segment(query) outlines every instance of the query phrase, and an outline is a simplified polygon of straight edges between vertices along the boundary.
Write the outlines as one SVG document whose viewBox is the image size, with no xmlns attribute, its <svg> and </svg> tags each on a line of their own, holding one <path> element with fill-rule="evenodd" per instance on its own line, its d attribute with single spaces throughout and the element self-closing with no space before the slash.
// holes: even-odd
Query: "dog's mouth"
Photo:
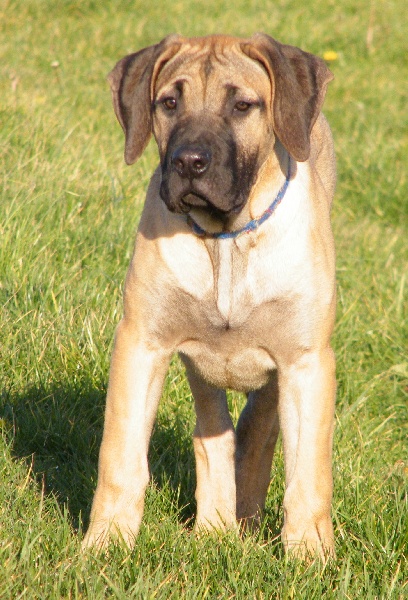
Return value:
<svg viewBox="0 0 408 600">
<path fill-rule="evenodd" d="M 211 178 L 205 177 L 188 180 L 182 178 L 177 175 L 174 170 L 170 171 L 163 169 L 160 190 L 160 195 L 170 212 L 188 215 L 186 214 L 192 213 L 192 216 L 202 214 L 225 223 L 230 217 L 239 213 L 242 209 L 245 203 L 245 197 L 240 194 L 232 194 L 230 186 L 222 186 L 219 190 L 218 180 L 215 173 Z"/>
<path fill-rule="evenodd" d="M 240 212 L 244 203 L 241 204 L 228 210 L 224 210 L 215 206 L 208 197 L 195 191 L 191 191 L 180 197 L 179 205 L 181 213 L 187 214 L 194 210 L 203 210 L 211 217 L 223 221 L 232 215 Z"/>
<path fill-rule="evenodd" d="M 205 195 L 195 192 L 191 191 L 181 196 L 180 201 L 180 208 L 183 213 L 188 213 L 193 208 L 199 208 L 208 209 L 212 206 L 211 203 Z"/>
</svg>

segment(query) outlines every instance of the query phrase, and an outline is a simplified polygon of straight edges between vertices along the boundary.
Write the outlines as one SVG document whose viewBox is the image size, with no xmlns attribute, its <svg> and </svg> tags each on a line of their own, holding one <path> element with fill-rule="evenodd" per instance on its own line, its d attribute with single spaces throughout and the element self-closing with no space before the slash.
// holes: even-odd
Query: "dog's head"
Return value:
<svg viewBox="0 0 408 600">
<path fill-rule="evenodd" d="M 126 137 L 125 160 L 130 165 L 140 157 L 153 131 L 159 148 L 162 176 L 160 194 L 169 209 L 175 212 L 188 212 L 193 207 L 201 207 L 222 218 L 240 210 L 245 203 L 258 171 L 278 139 L 296 161 L 305 161 L 309 157 L 311 131 L 323 103 L 327 85 L 333 77 L 322 59 L 291 46 L 283 45 L 263 34 L 256 34 L 252 38 L 242 39 L 225 36 L 212 36 L 201 38 L 183 38 L 177 35 L 169 36 L 159 43 L 123 58 L 109 75 L 115 111 Z"/>
</svg>

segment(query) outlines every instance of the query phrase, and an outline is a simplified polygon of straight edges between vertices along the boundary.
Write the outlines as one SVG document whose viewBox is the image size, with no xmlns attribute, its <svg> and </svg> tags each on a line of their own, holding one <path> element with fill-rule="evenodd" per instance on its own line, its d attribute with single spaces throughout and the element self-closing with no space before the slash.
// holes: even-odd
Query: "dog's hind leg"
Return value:
<svg viewBox="0 0 408 600">
<path fill-rule="evenodd" d="M 197 420 L 194 435 L 194 448 L 196 460 L 197 480 L 196 494 L 197 506 L 196 529 L 213 529 L 236 528 L 236 498 L 235 475 L 235 433 L 232 421 L 229 413 L 225 391 L 215 388 L 203 380 L 187 363 L 187 369 L 190 386 L 194 397 Z"/>
<path fill-rule="evenodd" d="M 247 403 L 242 412 L 237 425 L 236 475 L 237 497 L 237 517 L 244 527 L 252 527 L 258 524 L 263 509 L 270 480 L 271 467 L 276 441 L 279 433 L 278 404 L 278 389 L 277 372 L 275 371 L 267 385 L 259 390 L 249 393 Z"/>
</svg>

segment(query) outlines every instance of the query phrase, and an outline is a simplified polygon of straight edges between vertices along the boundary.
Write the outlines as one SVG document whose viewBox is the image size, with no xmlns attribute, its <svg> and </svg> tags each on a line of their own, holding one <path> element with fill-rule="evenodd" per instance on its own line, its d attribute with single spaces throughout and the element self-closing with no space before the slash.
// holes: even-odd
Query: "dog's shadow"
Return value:
<svg viewBox="0 0 408 600">
<path fill-rule="evenodd" d="M 98 455 L 102 434 L 106 389 L 95 387 L 92 382 L 82 382 L 78 385 L 55 386 L 47 389 L 32 387 L 19 394 L 3 393 L 0 405 L 0 416 L 12 439 L 12 454 L 14 458 L 24 460 L 38 483 L 39 489 L 48 495 L 53 495 L 62 507 L 67 507 L 73 527 L 84 530 L 88 523 L 92 498 L 96 487 Z M 166 488 L 179 519 L 183 523 L 191 522 L 195 509 L 194 497 L 195 471 L 191 434 L 188 430 L 183 415 L 174 414 L 166 419 L 160 410 L 150 444 L 149 461 L 152 479 L 157 488 Z"/>
<path fill-rule="evenodd" d="M 77 528 L 88 513 L 96 478 L 97 458 L 103 423 L 103 410 L 105 390 L 94 388 L 91 383 L 81 381 L 81 385 L 52 386 L 43 388 L 31 387 L 17 395 L 12 393 L 3 396 L 1 415 L 11 430 L 12 444 L 12 454 L 15 458 L 24 460 L 45 494 L 55 496 L 59 504 L 67 506 L 73 526 Z"/>
<path fill-rule="evenodd" d="M 102 434 L 106 389 L 97 387 L 91 382 L 82 381 L 77 385 L 56 386 L 46 389 L 33 387 L 18 395 L 3 392 L 0 407 L 0 418 L 10 431 L 13 458 L 24 461 L 38 484 L 38 492 L 54 496 L 60 506 L 67 509 L 73 529 L 84 531 L 88 524 L 92 498 L 96 487 L 98 455 Z M 195 465 L 192 438 L 192 403 L 191 398 L 179 399 L 169 408 L 164 404 L 172 398 L 163 398 L 151 439 L 149 454 L 149 463 L 153 493 L 164 493 L 180 523 L 189 529 L 193 521 L 196 509 L 194 494 L 196 483 Z M 272 511 L 267 509 L 265 517 L 267 528 L 261 536 L 270 539 L 277 534 L 281 517 L 277 503 Z"/>
</svg>

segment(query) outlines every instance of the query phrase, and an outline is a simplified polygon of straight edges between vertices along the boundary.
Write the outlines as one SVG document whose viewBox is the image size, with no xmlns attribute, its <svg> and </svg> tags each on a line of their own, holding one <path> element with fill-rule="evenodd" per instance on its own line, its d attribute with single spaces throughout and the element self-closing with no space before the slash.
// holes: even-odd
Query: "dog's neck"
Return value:
<svg viewBox="0 0 408 600">
<path fill-rule="evenodd" d="M 274 213 L 278 206 L 283 200 L 294 172 L 293 166 L 294 162 L 289 155 L 281 146 L 277 145 L 275 154 L 262 165 L 255 184 L 252 189 L 251 194 L 243 208 L 238 214 L 234 214 L 222 221 L 203 210 L 193 209 L 187 217 L 188 222 L 194 233 L 201 237 L 207 237 L 215 239 L 233 238 L 255 230 Z M 265 177 L 265 171 L 270 173 L 270 177 Z"/>
</svg>

